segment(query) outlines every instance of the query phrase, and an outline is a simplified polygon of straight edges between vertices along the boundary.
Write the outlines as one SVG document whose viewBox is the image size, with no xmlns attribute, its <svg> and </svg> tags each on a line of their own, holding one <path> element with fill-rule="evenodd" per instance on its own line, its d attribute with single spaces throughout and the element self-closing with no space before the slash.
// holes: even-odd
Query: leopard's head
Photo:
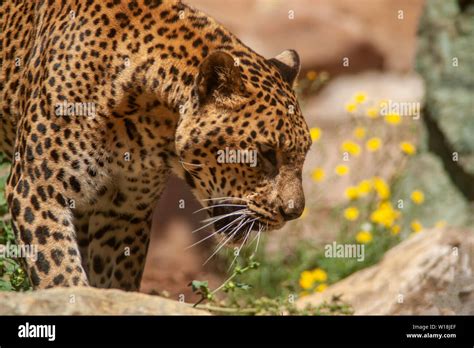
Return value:
<svg viewBox="0 0 474 348">
<path fill-rule="evenodd" d="M 192 104 L 180 119 L 176 135 L 176 150 L 181 166 L 181 173 L 197 197 L 207 208 L 215 229 L 234 242 L 248 236 L 247 232 L 278 229 L 287 221 L 298 218 L 303 212 L 305 201 L 302 185 L 302 167 L 311 143 L 309 131 L 298 104 L 293 87 L 300 69 L 299 57 L 295 51 L 288 50 L 269 60 L 259 56 L 237 59 L 226 52 L 218 51 L 212 53 L 200 64 L 192 95 Z"/>
</svg>

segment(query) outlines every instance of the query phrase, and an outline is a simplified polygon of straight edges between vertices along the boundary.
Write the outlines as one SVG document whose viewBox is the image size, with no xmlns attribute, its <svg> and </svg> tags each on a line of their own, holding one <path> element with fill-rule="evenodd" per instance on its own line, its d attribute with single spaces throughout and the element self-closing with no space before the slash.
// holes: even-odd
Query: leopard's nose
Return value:
<svg viewBox="0 0 474 348">
<path fill-rule="evenodd" d="M 281 206 L 279 208 L 280 213 L 284 220 L 287 221 L 293 220 L 298 218 L 301 216 L 304 209 L 304 204 L 298 207 L 294 206 L 292 207 L 287 205 Z"/>
</svg>

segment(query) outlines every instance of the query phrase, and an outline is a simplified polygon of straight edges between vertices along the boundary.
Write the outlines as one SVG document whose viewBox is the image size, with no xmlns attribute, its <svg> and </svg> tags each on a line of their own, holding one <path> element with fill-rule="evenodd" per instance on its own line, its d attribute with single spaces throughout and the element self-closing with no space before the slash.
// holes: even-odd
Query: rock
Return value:
<svg viewBox="0 0 474 348">
<path fill-rule="evenodd" d="M 441 160 L 436 156 L 429 152 L 424 152 L 409 161 L 407 166 L 397 184 L 397 189 L 395 193 L 393 201 L 396 202 L 403 199 L 403 207 L 402 211 L 408 210 L 413 219 L 419 220 L 423 225 L 428 227 L 433 226 L 439 221 L 444 221 L 450 226 L 468 226 L 472 223 L 473 211 L 469 204 L 461 193 L 452 183 L 449 176 L 443 168 Z M 423 191 L 425 199 L 422 205 L 415 205 L 410 198 L 411 193 L 416 190 Z"/>
<path fill-rule="evenodd" d="M 459 314 L 474 314 L 474 231 L 465 229 L 451 228 L 425 230 L 407 239 L 386 253 L 384 257 L 378 264 L 355 273 L 348 277 L 330 286 L 323 292 L 298 299 L 297 306 L 303 308 L 308 304 L 317 305 L 325 301 L 330 302 L 333 297 L 341 296 L 341 300 L 351 304 L 358 315 L 414 315 L 427 314 L 436 315 Z"/>
<path fill-rule="evenodd" d="M 472 88 L 474 84 L 474 56 L 472 52 L 472 43 L 474 39 L 474 3 L 470 1 L 444 0 L 427 1 L 420 23 L 419 42 L 416 62 L 417 70 L 425 80 L 426 88 L 426 98 L 424 118 L 428 134 L 428 141 L 429 149 L 440 157 L 453 182 L 466 197 L 469 201 L 474 201 L 474 143 L 474 126 Z"/>
<path fill-rule="evenodd" d="M 27 292 L 0 292 L 0 315 L 210 315 L 205 311 L 194 309 L 188 304 L 181 303 L 160 297 L 134 292 L 126 292 L 115 289 L 103 289 L 83 287 L 57 288 Z"/>
<path fill-rule="evenodd" d="M 280 0 L 266 1 L 252 0 L 230 1 L 200 0 L 186 0 L 189 4 L 207 13 L 230 29 L 246 44 L 268 58 L 274 56 L 284 49 L 291 48 L 298 50 L 302 60 L 303 69 L 323 69 L 333 74 L 350 73 L 371 69 L 383 69 L 399 71 L 411 70 L 415 53 L 416 28 L 422 7 L 423 0 L 400 0 L 395 2 L 390 0 L 361 0 L 357 1 L 345 0 L 310 0 L 288 1 Z M 350 60 L 349 67 L 342 67 L 342 58 L 347 56 Z M 403 19 L 399 19 L 399 11 L 403 11 Z"/>
</svg>

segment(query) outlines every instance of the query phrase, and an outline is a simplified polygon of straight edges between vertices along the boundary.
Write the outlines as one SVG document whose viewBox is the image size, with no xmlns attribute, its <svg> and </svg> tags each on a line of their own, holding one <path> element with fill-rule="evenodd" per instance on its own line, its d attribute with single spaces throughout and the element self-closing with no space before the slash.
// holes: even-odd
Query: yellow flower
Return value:
<svg viewBox="0 0 474 348">
<path fill-rule="evenodd" d="M 316 182 L 320 182 L 324 180 L 325 176 L 325 172 L 324 169 L 320 168 L 317 168 L 313 170 L 311 175 L 312 179 Z"/>
<path fill-rule="evenodd" d="M 343 176 L 349 173 L 349 167 L 345 165 L 337 165 L 335 169 L 335 173 L 340 176 Z"/>
<path fill-rule="evenodd" d="M 319 140 L 321 136 L 322 132 L 320 128 L 316 127 L 314 127 L 310 129 L 310 135 L 313 142 L 315 142 Z"/>
<path fill-rule="evenodd" d="M 359 231 L 356 236 L 356 240 L 357 242 L 362 244 L 366 244 L 371 242 L 373 238 L 372 233 L 368 231 Z"/>
<path fill-rule="evenodd" d="M 402 152 L 408 155 L 412 155 L 416 153 L 416 149 L 414 145 L 409 142 L 401 142 L 400 144 L 400 148 Z"/>
<path fill-rule="evenodd" d="M 364 92 L 358 92 L 354 97 L 355 102 L 359 104 L 364 103 L 367 99 L 367 94 Z"/>
<path fill-rule="evenodd" d="M 345 190 L 345 195 L 349 200 L 353 200 L 357 199 L 359 194 L 358 189 L 357 187 L 353 186 L 349 187 Z"/>
<path fill-rule="evenodd" d="M 306 77 L 308 80 L 312 81 L 316 80 L 317 76 L 317 72 L 313 70 L 311 70 L 307 72 Z"/>
<path fill-rule="evenodd" d="M 344 216 L 347 220 L 352 221 L 354 221 L 358 219 L 359 215 L 359 210 L 355 207 L 349 207 L 344 210 Z"/>
<path fill-rule="evenodd" d="M 393 227 L 394 223 L 400 216 L 400 212 L 393 208 L 390 202 L 382 202 L 375 211 L 371 214 L 370 218 L 372 222 L 382 225 L 388 228 Z"/>
<path fill-rule="evenodd" d="M 328 285 L 327 287 L 327 284 L 320 284 L 315 288 L 315 292 L 322 292 L 327 289 Z"/>
<path fill-rule="evenodd" d="M 381 200 L 385 200 L 389 198 L 390 196 L 390 188 L 388 185 L 382 178 L 378 177 L 374 177 L 373 180 L 373 184 L 378 196 Z"/>
<path fill-rule="evenodd" d="M 300 275 L 299 283 L 301 287 L 302 288 L 306 290 L 312 288 L 314 282 L 312 273 L 309 271 L 303 271 Z"/>
<path fill-rule="evenodd" d="M 349 104 L 346 104 L 345 108 L 347 112 L 351 113 L 355 112 L 357 108 L 356 104 L 352 103 L 347 103 Z"/>
<path fill-rule="evenodd" d="M 313 270 L 312 269 L 311 273 L 314 281 L 319 282 L 326 282 L 327 280 L 327 274 L 324 270 L 320 268 L 317 268 Z"/>
<path fill-rule="evenodd" d="M 391 234 L 393 235 L 397 235 L 400 233 L 401 227 L 399 225 L 395 225 L 393 226 L 392 226 L 391 230 Z"/>
<path fill-rule="evenodd" d="M 363 127 L 356 127 L 353 132 L 354 136 L 358 139 L 363 139 L 365 137 L 366 133 L 366 129 Z"/>
<path fill-rule="evenodd" d="M 366 115 L 370 118 L 377 118 L 379 114 L 377 108 L 373 107 L 366 109 Z"/>
<path fill-rule="evenodd" d="M 387 114 L 384 119 L 386 120 L 384 121 L 392 125 L 398 125 L 401 121 L 401 117 L 399 114 L 395 113 L 389 113 L 391 114 Z"/>
<path fill-rule="evenodd" d="M 328 277 L 326 272 L 322 269 L 321 268 L 317 268 L 311 271 L 303 271 L 300 275 L 299 283 L 301 287 L 302 288 L 306 290 L 313 288 L 316 282 L 317 283 L 322 283 L 326 282 Z"/>
<path fill-rule="evenodd" d="M 410 225 L 412 230 L 416 233 L 420 232 L 423 228 L 422 224 L 417 220 L 413 220 Z"/>
<path fill-rule="evenodd" d="M 351 141 L 344 141 L 341 146 L 341 152 L 347 152 L 352 155 L 357 156 L 360 154 L 361 150 L 360 146 L 356 143 Z"/>
<path fill-rule="evenodd" d="M 378 150 L 380 148 L 381 144 L 381 139 L 377 137 L 372 137 L 374 138 L 370 138 L 366 143 L 366 147 L 368 151 L 374 152 Z"/>
<path fill-rule="evenodd" d="M 423 192 L 419 190 L 416 190 L 411 193 L 411 199 L 415 204 L 419 205 L 423 203 L 425 199 L 424 194 Z"/>
<path fill-rule="evenodd" d="M 365 196 L 370 192 L 372 188 L 372 184 L 370 180 L 363 180 L 358 184 L 357 189 L 359 197 L 360 196 Z"/>
<path fill-rule="evenodd" d="M 302 214 L 301 214 L 300 218 L 303 219 L 308 215 L 308 208 L 305 207 L 303 210 Z"/>
<path fill-rule="evenodd" d="M 447 224 L 448 223 L 444 220 L 440 220 L 436 222 L 435 227 L 438 228 L 442 228 L 446 226 Z"/>
</svg>

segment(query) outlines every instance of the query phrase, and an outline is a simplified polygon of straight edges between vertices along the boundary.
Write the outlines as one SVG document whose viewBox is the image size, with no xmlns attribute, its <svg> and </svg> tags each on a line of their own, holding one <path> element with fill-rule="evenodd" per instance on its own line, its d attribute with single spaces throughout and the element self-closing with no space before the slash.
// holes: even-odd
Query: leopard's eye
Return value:
<svg viewBox="0 0 474 348">
<path fill-rule="evenodd" d="M 276 150 L 272 147 L 268 145 L 260 144 L 259 147 L 259 153 L 260 155 L 266 163 L 266 167 L 271 167 L 272 171 L 276 169 L 278 164 L 277 154 Z"/>
<path fill-rule="evenodd" d="M 262 154 L 265 159 L 269 161 L 272 165 L 276 167 L 277 166 L 277 162 L 276 151 L 272 149 L 270 149 Z"/>
</svg>

